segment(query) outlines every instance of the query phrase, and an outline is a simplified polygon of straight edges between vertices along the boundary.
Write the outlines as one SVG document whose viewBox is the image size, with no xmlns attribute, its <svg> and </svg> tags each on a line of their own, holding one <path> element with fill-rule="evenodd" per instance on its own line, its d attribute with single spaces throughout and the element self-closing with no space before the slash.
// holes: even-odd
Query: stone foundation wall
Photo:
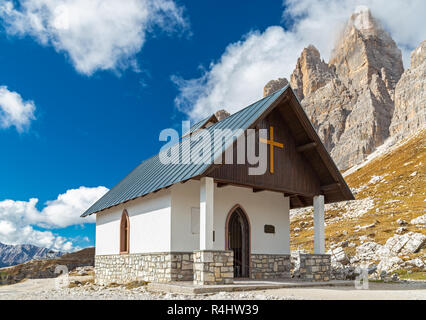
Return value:
<svg viewBox="0 0 426 320">
<path fill-rule="evenodd" d="M 136 281 L 169 282 L 174 281 L 193 281 L 195 285 L 226 284 L 233 283 L 234 274 L 233 265 L 233 251 L 207 251 L 149 253 L 145 254 L 105 255 L 95 255 L 95 283 L 105 285 L 112 283 L 125 283 Z M 250 275 L 251 279 L 281 279 L 289 278 L 291 266 L 290 255 L 258 254 L 251 254 L 251 260 Z M 298 254 L 297 269 L 294 273 L 295 277 L 301 280 L 314 281 L 329 281 L 331 272 L 331 256 L 326 254 Z"/>
<path fill-rule="evenodd" d="M 194 251 L 193 255 L 194 263 L 194 276 L 193 283 L 197 285 L 228 284 L 233 283 L 234 272 L 233 267 L 233 251 L 230 250 L 224 251 L 203 250 L 205 251 Z"/>
<path fill-rule="evenodd" d="M 261 254 L 251 254 L 251 266 L 250 273 L 252 279 L 277 279 L 290 278 L 290 272 L 291 266 L 290 255 Z"/>
<path fill-rule="evenodd" d="M 182 281 L 189 281 L 193 280 L 193 256 L 192 252 L 164 252 L 162 253 L 134 254 L 100 255 L 95 255 L 95 281 L 97 284 L 106 285 L 110 283 L 126 283 L 134 281 L 152 281 L 159 282 Z"/>
<path fill-rule="evenodd" d="M 298 273 L 298 275 L 301 280 L 316 281 L 329 281 L 331 272 L 331 255 L 327 254 L 300 254 L 300 263 Z"/>
</svg>

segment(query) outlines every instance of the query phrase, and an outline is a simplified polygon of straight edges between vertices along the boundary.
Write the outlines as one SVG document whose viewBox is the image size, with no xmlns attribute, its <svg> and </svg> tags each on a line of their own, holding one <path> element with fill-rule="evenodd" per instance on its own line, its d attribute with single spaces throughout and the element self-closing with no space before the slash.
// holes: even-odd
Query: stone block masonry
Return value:
<svg viewBox="0 0 426 320">
<path fill-rule="evenodd" d="M 194 251 L 193 255 L 194 263 L 194 277 L 193 281 L 194 285 L 204 285 L 225 284 L 229 284 L 233 283 L 234 274 L 233 261 L 233 251 L 228 250 L 226 251 L 203 250 L 201 251 Z"/>
<path fill-rule="evenodd" d="M 316 281 L 329 281 L 331 272 L 331 255 L 327 254 L 300 254 L 300 263 L 298 273 L 298 275 L 301 280 Z"/>
<path fill-rule="evenodd" d="M 191 252 L 169 252 L 134 254 L 95 255 L 95 284 L 106 285 L 113 283 L 128 283 L 134 281 L 165 282 L 184 281 L 192 281 L 196 285 L 230 284 L 234 281 L 233 250 L 222 251 L 218 250 L 204 250 Z M 258 280 L 286 279 L 290 277 L 291 264 L 290 255 L 264 254 L 251 254 L 250 267 L 250 278 Z M 294 274 L 299 280 L 316 281 L 326 281 L 330 280 L 331 262 L 330 255 L 322 254 L 299 254 L 298 259 L 298 269 Z"/>
<path fill-rule="evenodd" d="M 290 255 L 263 254 L 251 254 L 251 279 L 281 279 L 290 278 L 290 272 L 291 266 Z"/>
<path fill-rule="evenodd" d="M 134 281 L 167 282 L 174 281 L 193 281 L 193 256 L 192 252 L 165 252 L 161 253 L 133 254 L 99 255 L 95 255 L 95 284 L 106 285 L 112 283 L 128 283 Z"/>
</svg>

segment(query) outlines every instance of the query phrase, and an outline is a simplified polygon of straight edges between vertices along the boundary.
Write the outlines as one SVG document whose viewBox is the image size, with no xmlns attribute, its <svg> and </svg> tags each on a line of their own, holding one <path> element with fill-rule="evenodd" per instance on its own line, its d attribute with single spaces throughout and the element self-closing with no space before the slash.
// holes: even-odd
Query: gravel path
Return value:
<svg viewBox="0 0 426 320">
<path fill-rule="evenodd" d="M 378 283 L 370 283 L 370 290 L 357 290 L 353 287 L 337 287 L 303 288 L 274 289 L 262 291 L 239 292 L 193 295 L 148 292 L 144 287 L 132 289 L 127 289 L 122 286 L 111 288 L 107 288 L 94 285 L 89 283 L 80 287 L 68 288 L 57 288 L 55 279 L 32 279 L 18 284 L 0 287 L 0 300 L 7 300 L 108 300 L 155 300 L 162 299 L 185 300 L 198 299 L 211 300 L 255 299 L 266 300 L 325 299 L 383 299 L 387 300 L 398 299 L 426 300 L 426 282 L 411 282 L 394 284 Z"/>
<path fill-rule="evenodd" d="M 332 300 L 426 300 L 426 282 L 413 282 L 391 283 L 377 283 L 369 282 L 369 290 L 358 290 L 351 286 L 341 287 L 305 288 L 288 288 L 269 290 L 262 292 L 267 295 L 272 294 L 278 298 L 290 296 L 295 299 Z"/>
</svg>

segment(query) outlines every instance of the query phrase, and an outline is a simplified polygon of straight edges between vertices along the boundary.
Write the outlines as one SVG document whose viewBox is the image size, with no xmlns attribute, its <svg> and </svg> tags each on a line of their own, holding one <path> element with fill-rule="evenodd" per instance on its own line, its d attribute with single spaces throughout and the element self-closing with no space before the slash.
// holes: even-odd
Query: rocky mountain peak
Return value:
<svg viewBox="0 0 426 320">
<path fill-rule="evenodd" d="M 378 76 L 385 84 L 390 96 L 393 97 L 394 89 L 404 70 L 401 51 L 389 34 L 382 26 L 379 21 L 375 19 L 368 8 L 364 7 L 359 7 L 348 20 L 340 35 L 337 40 L 335 47 L 331 54 L 329 64 L 335 66 L 337 75 L 347 84 L 350 82 L 352 86 L 359 88 L 370 83 L 374 76 Z"/>
<path fill-rule="evenodd" d="M 424 41 L 411 53 L 411 63 L 410 68 L 405 71 L 396 86 L 394 99 L 395 105 L 394 112 L 390 128 L 390 135 L 402 138 L 407 136 L 421 129 L 426 123 L 426 41 Z"/>
<path fill-rule="evenodd" d="M 322 60 L 319 52 L 315 46 L 310 45 L 302 51 L 302 53 L 297 62 L 296 67 L 291 76 L 290 81 L 291 86 L 298 96 L 300 100 L 309 95 L 325 85 L 330 80 L 334 77 L 334 71 Z"/>
<path fill-rule="evenodd" d="M 347 27 L 356 29 L 360 31 L 365 35 L 377 34 L 379 30 L 382 31 L 383 29 L 379 23 L 373 17 L 369 8 L 365 6 L 358 6 L 355 10 L 349 19 L 347 25 Z"/>
<path fill-rule="evenodd" d="M 361 162 L 390 136 L 415 131 L 426 122 L 425 101 L 426 83 L 425 67 L 426 41 L 412 53 L 411 68 L 404 72 L 401 52 L 395 42 L 367 7 L 358 7 L 349 18 L 337 39 L 328 64 L 321 59 L 320 53 L 312 44 L 305 48 L 298 59 L 290 80 L 290 84 L 301 101 L 302 105 L 323 142 L 340 169 L 346 169 Z M 268 82 L 264 89 L 265 95 L 285 85 L 282 78 Z"/>
<path fill-rule="evenodd" d="M 284 87 L 289 83 L 287 79 L 285 78 L 279 78 L 275 80 L 271 80 L 265 85 L 264 90 L 264 97 L 265 97 L 280 89 Z"/>
<path fill-rule="evenodd" d="M 411 62 L 410 69 L 414 69 L 422 65 L 426 60 L 426 41 L 425 39 L 411 54 Z"/>
</svg>

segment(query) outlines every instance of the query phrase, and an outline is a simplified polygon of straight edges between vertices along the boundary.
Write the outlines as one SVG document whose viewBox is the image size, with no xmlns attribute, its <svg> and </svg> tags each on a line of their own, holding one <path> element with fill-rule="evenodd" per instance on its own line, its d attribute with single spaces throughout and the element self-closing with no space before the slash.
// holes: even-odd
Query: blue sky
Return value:
<svg viewBox="0 0 426 320">
<path fill-rule="evenodd" d="M 291 1 L 286 5 L 278 1 L 184 1 L 160 0 L 156 2 L 175 7 L 157 12 L 151 8 L 147 15 L 160 15 L 152 20 L 142 15 L 130 20 L 143 31 L 130 39 L 123 50 L 131 54 L 122 54 L 118 60 L 110 57 L 108 47 L 82 48 L 96 32 L 85 34 L 78 28 L 72 32 L 57 33 L 48 26 L 41 30 L 29 25 L 24 15 L 32 9 L 21 5 L 26 2 L 0 0 L 0 85 L 9 93 L 17 93 L 23 101 L 34 106 L 33 116 L 22 130 L 11 124 L 0 127 L 0 243 L 31 243 L 67 250 L 94 245 L 94 224 L 79 220 L 80 212 L 72 211 L 93 202 L 104 192 L 99 186 L 111 188 L 143 160 L 158 152 L 161 146 L 157 136 L 163 128 L 179 128 L 181 120 L 195 119 L 216 109 L 225 108 L 233 112 L 261 96 L 265 80 L 289 75 L 302 48 L 312 42 L 319 47 L 327 59 L 333 34 L 331 27 L 326 36 L 308 36 L 301 22 L 318 19 L 328 26 L 331 14 L 336 24 L 343 22 L 355 8 L 357 1 L 346 1 L 344 13 L 327 13 L 329 3 L 312 11 L 309 6 L 298 6 L 312 1 Z M 418 41 L 407 36 L 408 32 L 391 34 L 409 51 Z M 105 29 L 107 40 L 115 45 L 128 35 L 127 31 L 114 36 Z M 383 19 L 390 32 L 395 29 L 390 21 L 393 13 L 390 9 Z M 35 7 L 48 0 L 26 0 Z M 373 14 L 380 4 L 377 0 L 371 2 Z M 89 62 L 79 54 L 95 56 Z M 106 59 L 98 58 L 98 53 L 104 50 Z M 223 75 L 234 82 L 228 84 L 219 75 Z M 99 25 L 99 16 L 93 16 L 93 23 Z M 396 2 L 393 10 L 401 10 Z M 8 3 L 15 3 L 12 12 Z"/>
</svg>

